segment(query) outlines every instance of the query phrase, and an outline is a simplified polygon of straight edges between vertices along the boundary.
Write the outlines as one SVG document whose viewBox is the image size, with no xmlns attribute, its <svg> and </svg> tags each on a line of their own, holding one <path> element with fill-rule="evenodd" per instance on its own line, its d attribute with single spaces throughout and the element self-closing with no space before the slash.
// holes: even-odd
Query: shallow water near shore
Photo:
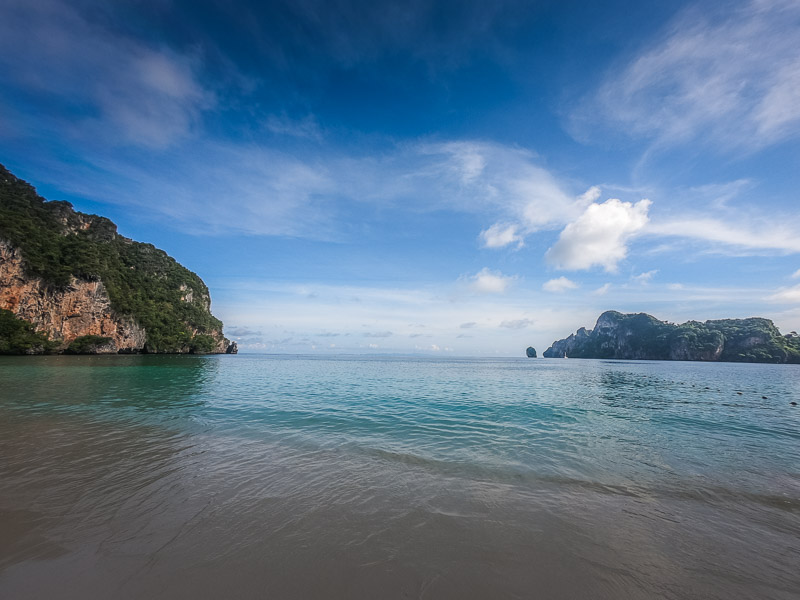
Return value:
<svg viewBox="0 0 800 600">
<path fill-rule="evenodd" d="M 800 406 L 800 366 L 539 359 L 454 359 L 237 355 L 203 356 L 0 357 L 0 598 L 645 598 L 796 598 L 800 580 Z"/>
</svg>

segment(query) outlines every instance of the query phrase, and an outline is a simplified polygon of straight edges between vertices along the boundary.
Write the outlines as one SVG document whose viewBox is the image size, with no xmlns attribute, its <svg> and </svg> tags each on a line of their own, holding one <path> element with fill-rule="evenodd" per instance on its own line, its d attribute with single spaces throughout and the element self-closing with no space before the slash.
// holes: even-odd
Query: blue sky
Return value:
<svg viewBox="0 0 800 600">
<path fill-rule="evenodd" d="M 223 3 L 150 0 L 119 2 L 3 0 L 0 4 L 0 161 L 49 199 L 68 199 L 80 210 L 110 216 L 124 235 L 159 246 L 202 276 L 212 291 L 213 309 L 245 351 L 307 353 L 382 352 L 519 356 L 530 343 L 540 351 L 609 309 L 648 312 L 669 321 L 762 315 L 771 318 L 785 331 L 800 329 L 800 4 L 789 0 L 737 2 L 334 2 L 319 0 Z"/>
</svg>

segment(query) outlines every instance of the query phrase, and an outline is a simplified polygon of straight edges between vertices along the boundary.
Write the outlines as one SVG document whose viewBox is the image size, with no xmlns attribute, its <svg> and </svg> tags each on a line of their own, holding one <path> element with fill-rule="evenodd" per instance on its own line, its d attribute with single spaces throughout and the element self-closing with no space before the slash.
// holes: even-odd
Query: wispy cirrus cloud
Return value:
<svg viewBox="0 0 800 600">
<path fill-rule="evenodd" d="M 75 4 L 50 0 L 31 2 L 8 0 L 4 4 L 0 21 L 0 81 L 34 106 L 47 107 L 40 122 L 28 121 L 30 127 L 59 127 L 63 133 L 84 143 L 102 141 L 115 145 L 128 144 L 150 148 L 162 148 L 188 136 L 201 119 L 203 112 L 217 106 L 216 93 L 202 82 L 200 56 L 194 52 L 179 54 L 165 47 L 143 41 L 100 26 Z M 9 105 L 4 110 L 6 117 L 28 120 L 31 115 L 21 115 Z"/>
<path fill-rule="evenodd" d="M 773 294 L 767 297 L 768 301 L 777 303 L 794 304 L 800 304 L 800 284 L 794 286 L 781 288 Z"/>
<path fill-rule="evenodd" d="M 274 114 L 268 116 L 265 122 L 265 127 L 271 132 L 278 135 L 283 135 L 315 141 L 322 141 L 323 137 L 322 129 L 316 119 L 312 114 L 299 119 L 293 119 L 284 113 L 279 115 Z"/>
<path fill-rule="evenodd" d="M 723 219 L 701 213 L 690 212 L 678 217 L 669 217 L 648 223 L 645 230 L 647 234 L 693 239 L 725 247 L 786 253 L 800 252 L 800 239 L 794 226 L 774 219 L 754 218 L 747 214 L 741 214 L 738 220 L 733 218 Z"/>
<path fill-rule="evenodd" d="M 608 123 L 636 136 L 648 138 L 661 145 L 699 143 L 723 152 L 733 150 L 749 152 L 800 135 L 800 57 L 797 53 L 797 31 L 800 26 L 800 4 L 787 0 L 753 0 L 728 4 L 729 11 L 701 4 L 684 11 L 666 27 L 661 36 L 620 69 L 614 69 L 598 89 L 572 117 L 573 126 L 580 132 L 595 129 L 598 112 Z"/>
<path fill-rule="evenodd" d="M 593 291 L 591 293 L 596 296 L 602 296 L 607 294 L 611 288 L 611 283 L 606 283 L 601 286 Z"/>
<path fill-rule="evenodd" d="M 542 232 L 560 232 L 560 238 L 546 256 L 552 266 L 565 270 L 602 268 L 613 272 L 627 256 L 630 242 L 643 236 L 693 239 L 711 246 L 750 252 L 799 252 L 800 242 L 783 217 L 775 224 L 730 211 L 667 213 L 642 209 L 642 202 L 600 201 L 602 191 L 594 185 L 581 194 L 576 183 L 547 168 L 532 149 L 479 140 L 380 142 L 379 152 L 340 146 L 325 137 L 315 116 L 293 117 L 279 109 L 252 116 L 268 140 L 211 134 L 203 128 L 206 118 L 224 110 L 220 98 L 236 93 L 209 76 L 204 52 L 196 47 L 177 48 L 131 33 L 101 11 L 93 14 L 88 4 L 49 0 L 34 3 L 6 0 L 0 20 L 0 80 L 6 93 L 0 101 L 0 135 L 13 146 L 51 148 L 53 153 L 30 153 L 25 167 L 40 181 L 89 200 L 117 204 L 194 234 L 287 236 L 340 241 L 359 229 L 358 217 L 371 207 L 408 214 L 442 210 L 480 215 L 485 228 L 475 231 L 483 248 L 523 248 L 527 239 Z M 623 91 L 611 121 L 645 119 L 634 131 L 675 140 L 672 131 L 724 132 L 727 121 L 750 123 L 744 131 L 767 144 L 797 132 L 800 102 L 795 102 L 795 64 L 788 36 L 761 34 L 785 31 L 798 17 L 796 4 L 761 1 L 744 5 L 722 20 L 704 16 L 686 28 L 680 20 L 655 44 L 605 85 L 598 97 L 611 102 L 615 90 Z M 702 192 L 717 195 L 717 209 L 752 183 L 741 179 L 725 187 Z M 661 101 L 652 71 L 662 69 L 668 89 L 663 114 L 653 114 L 649 103 Z M 310 141 L 302 151 L 272 143 L 281 138 Z M 732 100 L 711 102 L 725 109 L 708 116 L 702 109 L 715 94 Z M 707 71 L 713 84 L 701 95 L 691 86 L 702 85 Z M 467 21 L 477 28 L 483 10 L 476 6 Z M 746 92 L 724 92 L 741 79 Z M 338 47 L 336 54 L 346 64 L 349 53 Z M 427 9 L 419 5 L 413 14 L 422 19 Z M 359 41 L 369 47 L 375 40 L 368 37 Z M 314 9 L 328 14 L 322 3 Z"/>
<path fill-rule="evenodd" d="M 636 283 L 642 285 L 647 285 L 659 271 L 655 269 L 645 272 L 643 272 L 637 275 L 631 277 L 631 280 Z"/>
</svg>

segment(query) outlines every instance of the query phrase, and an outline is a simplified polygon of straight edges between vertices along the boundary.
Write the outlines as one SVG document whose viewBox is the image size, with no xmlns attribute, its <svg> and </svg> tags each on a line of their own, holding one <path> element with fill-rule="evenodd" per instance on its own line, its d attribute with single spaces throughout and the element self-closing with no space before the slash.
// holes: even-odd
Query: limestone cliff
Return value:
<svg viewBox="0 0 800 600">
<path fill-rule="evenodd" d="M 48 202 L 37 195 L 32 187 L 15 177 L 0 164 L 0 309 L 8 310 L 49 337 L 56 351 L 64 351 L 76 340 L 93 340 L 92 352 L 165 352 L 236 353 L 237 347 L 222 335 L 222 323 L 211 315 L 208 289 L 199 277 L 153 246 L 139 243 L 119 235 L 114 224 L 106 218 L 76 212 L 67 202 Z"/>
<path fill-rule="evenodd" d="M 600 315 L 593 331 L 583 328 L 566 338 L 555 342 L 542 354 L 546 358 L 600 358 L 623 359 L 800 363 L 800 339 L 794 334 L 782 335 L 770 320 L 761 318 L 711 320 L 703 322 L 691 321 L 677 325 L 661 321 L 645 313 L 625 314 L 614 311 L 608 311 Z"/>
<path fill-rule="evenodd" d="M 113 309 L 102 281 L 83 281 L 73 278 L 70 285 L 60 289 L 48 285 L 40 278 L 32 278 L 25 274 L 21 253 L 4 241 L 0 239 L 0 309 L 10 310 L 19 318 L 30 322 L 40 331 L 44 332 L 63 349 L 78 337 L 93 335 L 111 338 L 108 352 L 133 352 L 143 350 L 146 340 L 146 332 L 133 318 L 117 314 Z"/>
</svg>

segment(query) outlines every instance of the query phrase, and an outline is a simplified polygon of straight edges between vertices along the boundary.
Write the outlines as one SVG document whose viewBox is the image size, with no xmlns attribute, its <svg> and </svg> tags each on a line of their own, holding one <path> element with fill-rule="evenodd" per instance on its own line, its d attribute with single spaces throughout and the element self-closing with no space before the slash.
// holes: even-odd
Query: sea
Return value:
<svg viewBox="0 0 800 600">
<path fill-rule="evenodd" d="M 5 599 L 480 599 L 797 599 L 800 595 L 800 405 L 800 365 L 502 358 L 490 359 L 365 356 L 237 355 L 233 356 L 70 356 L 0 357 L 0 598 Z"/>
</svg>

